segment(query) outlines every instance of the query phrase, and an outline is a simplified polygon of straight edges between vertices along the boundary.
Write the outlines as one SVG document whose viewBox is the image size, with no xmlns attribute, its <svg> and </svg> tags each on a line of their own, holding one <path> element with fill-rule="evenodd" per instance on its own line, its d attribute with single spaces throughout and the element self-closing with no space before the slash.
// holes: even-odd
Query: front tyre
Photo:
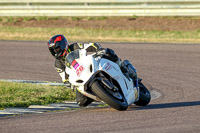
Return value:
<svg viewBox="0 0 200 133">
<path fill-rule="evenodd" d="M 119 93 L 116 95 L 120 95 L 121 96 L 117 96 L 114 94 L 110 93 L 109 87 L 108 89 L 107 87 L 103 85 L 99 85 L 102 84 L 98 82 L 100 81 L 96 81 L 92 84 L 91 89 L 101 100 L 102 100 L 110 106 L 120 111 L 125 110 L 128 108 L 128 105 L 122 93 L 121 95 L 121 92 L 116 92 Z"/>
<path fill-rule="evenodd" d="M 148 103 L 149 105 L 149 103 L 151 99 L 151 95 L 147 88 L 145 87 L 141 81 L 138 82 L 138 83 L 140 91 L 139 92 L 139 100 L 136 102 L 135 103 L 136 105 L 141 106 L 146 106 Z"/>
</svg>

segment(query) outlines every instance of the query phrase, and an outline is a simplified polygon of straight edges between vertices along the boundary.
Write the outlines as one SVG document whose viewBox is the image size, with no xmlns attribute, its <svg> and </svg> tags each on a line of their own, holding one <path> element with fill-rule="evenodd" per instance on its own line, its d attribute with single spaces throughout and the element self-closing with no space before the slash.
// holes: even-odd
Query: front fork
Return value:
<svg viewBox="0 0 200 133">
<path fill-rule="evenodd" d="M 142 80 L 141 78 L 137 78 L 136 83 L 137 94 L 135 91 L 135 97 L 137 97 L 136 100 L 137 102 L 139 99 L 139 95 L 140 91 L 139 86 L 139 82 L 143 81 Z"/>
</svg>

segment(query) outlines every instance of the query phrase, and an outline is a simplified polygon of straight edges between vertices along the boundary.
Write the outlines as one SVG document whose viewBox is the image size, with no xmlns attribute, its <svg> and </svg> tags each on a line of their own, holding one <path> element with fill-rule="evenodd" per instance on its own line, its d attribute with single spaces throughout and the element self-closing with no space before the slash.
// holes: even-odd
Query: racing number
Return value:
<svg viewBox="0 0 200 133">
<path fill-rule="evenodd" d="M 77 76 L 80 77 L 81 74 L 84 69 L 84 67 L 82 65 L 80 66 L 76 69 Z"/>
</svg>

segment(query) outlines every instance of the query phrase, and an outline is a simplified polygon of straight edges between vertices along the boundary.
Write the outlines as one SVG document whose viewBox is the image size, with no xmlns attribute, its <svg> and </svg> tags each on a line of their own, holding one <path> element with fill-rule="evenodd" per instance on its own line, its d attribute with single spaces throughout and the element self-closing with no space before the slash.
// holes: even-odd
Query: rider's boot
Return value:
<svg viewBox="0 0 200 133">
<path fill-rule="evenodd" d="M 85 107 L 92 103 L 94 100 L 88 97 L 87 97 L 81 93 L 76 89 L 76 101 L 80 107 Z"/>
</svg>

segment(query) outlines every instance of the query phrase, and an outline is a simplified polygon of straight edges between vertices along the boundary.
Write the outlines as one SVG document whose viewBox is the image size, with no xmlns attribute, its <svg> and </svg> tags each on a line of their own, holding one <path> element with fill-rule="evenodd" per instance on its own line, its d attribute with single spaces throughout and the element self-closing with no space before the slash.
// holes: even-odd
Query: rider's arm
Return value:
<svg viewBox="0 0 200 133">
<path fill-rule="evenodd" d="M 56 70 L 59 74 L 63 82 L 65 79 L 65 66 L 62 61 L 61 61 L 57 59 L 55 61 L 55 68 Z"/>
<path fill-rule="evenodd" d="M 88 52 L 95 52 L 99 49 L 103 47 L 99 44 L 97 43 L 73 43 L 72 45 L 71 43 L 69 47 L 71 51 L 74 51 L 78 49 L 84 49 Z"/>
<path fill-rule="evenodd" d="M 69 76 L 65 71 L 65 67 L 64 62 L 61 61 L 57 59 L 55 61 L 55 68 L 56 70 L 59 74 L 64 84 L 68 87 L 70 87 L 71 83 L 70 85 L 68 78 Z"/>
<path fill-rule="evenodd" d="M 103 47 L 99 44 L 97 43 L 84 43 L 84 50 L 85 48 L 87 52 L 95 52 L 99 49 Z"/>
</svg>

